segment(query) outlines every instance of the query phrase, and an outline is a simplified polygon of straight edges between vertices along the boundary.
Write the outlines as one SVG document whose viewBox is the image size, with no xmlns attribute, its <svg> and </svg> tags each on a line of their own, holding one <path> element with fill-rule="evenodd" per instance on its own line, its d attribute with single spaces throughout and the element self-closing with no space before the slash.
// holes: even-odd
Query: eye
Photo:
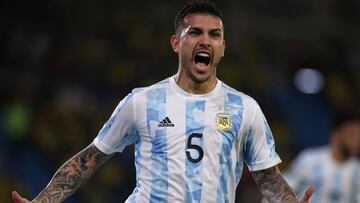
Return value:
<svg viewBox="0 0 360 203">
<path fill-rule="evenodd" d="M 221 37 L 221 33 L 219 32 L 214 32 L 210 33 L 210 36 L 214 38 L 218 38 Z"/>
<path fill-rule="evenodd" d="M 199 36 L 201 33 L 201 31 L 197 30 L 191 30 L 187 33 L 191 36 Z"/>
</svg>

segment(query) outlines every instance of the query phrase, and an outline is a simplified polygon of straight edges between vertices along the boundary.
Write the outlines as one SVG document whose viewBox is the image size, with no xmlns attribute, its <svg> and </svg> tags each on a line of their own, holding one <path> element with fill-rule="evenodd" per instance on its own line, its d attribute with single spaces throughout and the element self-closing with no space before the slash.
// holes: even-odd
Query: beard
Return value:
<svg viewBox="0 0 360 203">
<path fill-rule="evenodd" d="M 187 75 L 191 80 L 198 84 L 204 83 L 204 82 L 208 81 L 211 75 L 210 74 L 204 77 L 196 77 L 195 73 L 194 75 L 190 70 Z"/>
<path fill-rule="evenodd" d="M 347 146 L 345 145 L 347 144 L 340 144 L 339 147 L 341 154 L 341 156 L 345 159 L 347 159 L 352 156 L 351 152 Z"/>
</svg>

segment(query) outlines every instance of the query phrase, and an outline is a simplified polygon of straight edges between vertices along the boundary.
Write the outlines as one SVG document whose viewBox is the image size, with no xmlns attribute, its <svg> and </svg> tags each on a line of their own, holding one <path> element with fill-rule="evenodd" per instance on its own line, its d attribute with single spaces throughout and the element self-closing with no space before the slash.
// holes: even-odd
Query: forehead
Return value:
<svg viewBox="0 0 360 203">
<path fill-rule="evenodd" d="M 359 122 L 358 122 L 352 121 L 354 122 L 348 122 L 343 124 L 339 129 L 346 133 L 353 132 L 360 136 L 360 126 Z"/>
<path fill-rule="evenodd" d="M 219 29 L 223 30 L 223 25 L 222 21 L 219 17 L 209 14 L 208 14 L 197 13 L 186 16 L 184 19 L 184 28 L 190 27 L 204 28 L 215 29 Z"/>
</svg>

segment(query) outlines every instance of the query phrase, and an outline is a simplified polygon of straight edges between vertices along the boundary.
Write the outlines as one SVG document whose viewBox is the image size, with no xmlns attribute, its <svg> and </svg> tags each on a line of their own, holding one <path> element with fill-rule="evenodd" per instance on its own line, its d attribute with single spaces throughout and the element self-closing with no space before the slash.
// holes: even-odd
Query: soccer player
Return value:
<svg viewBox="0 0 360 203">
<path fill-rule="evenodd" d="M 293 191 L 282 177 L 277 165 L 281 161 L 276 152 L 272 133 L 258 104 L 250 97 L 228 86 L 216 77 L 217 66 L 224 54 L 225 48 L 223 20 L 219 12 L 212 3 L 205 1 L 188 3 L 181 9 L 175 19 L 175 32 L 170 41 L 173 51 L 178 54 L 178 72 L 174 75 L 148 87 L 135 89 L 121 101 L 92 143 L 60 167 L 50 182 L 35 198 L 32 202 L 60 202 L 69 196 L 106 161 L 110 159 L 116 152 L 121 152 L 127 145 L 135 143 L 136 188 L 126 201 L 130 203 L 189 202 L 234 202 L 236 188 L 241 176 L 244 162 L 247 164 L 262 194 L 272 202 L 299 202 Z M 315 188 L 310 187 L 300 202 L 307 203 Z M 30 202 L 13 191 L 13 201 L 20 203 Z"/>
<path fill-rule="evenodd" d="M 292 165 L 292 166 L 285 176 L 289 183 L 294 189 L 296 193 L 302 193 L 305 189 L 305 185 L 311 184 L 318 188 L 318 191 L 314 195 L 311 202 L 322 203 L 360 203 L 360 162 L 355 156 L 360 154 L 360 119 L 354 115 L 338 115 L 333 122 L 330 134 L 330 144 L 328 145 L 304 150 L 295 160 Z"/>
</svg>

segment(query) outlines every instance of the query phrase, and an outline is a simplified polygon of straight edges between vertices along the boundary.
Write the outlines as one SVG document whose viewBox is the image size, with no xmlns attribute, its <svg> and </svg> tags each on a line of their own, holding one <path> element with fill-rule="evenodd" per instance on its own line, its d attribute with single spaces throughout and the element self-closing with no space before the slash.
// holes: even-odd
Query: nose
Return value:
<svg viewBox="0 0 360 203">
<path fill-rule="evenodd" d="M 211 40 L 209 35 L 207 34 L 203 34 L 200 41 L 200 47 L 204 47 L 209 48 L 210 46 L 210 40 Z"/>
</svg>

